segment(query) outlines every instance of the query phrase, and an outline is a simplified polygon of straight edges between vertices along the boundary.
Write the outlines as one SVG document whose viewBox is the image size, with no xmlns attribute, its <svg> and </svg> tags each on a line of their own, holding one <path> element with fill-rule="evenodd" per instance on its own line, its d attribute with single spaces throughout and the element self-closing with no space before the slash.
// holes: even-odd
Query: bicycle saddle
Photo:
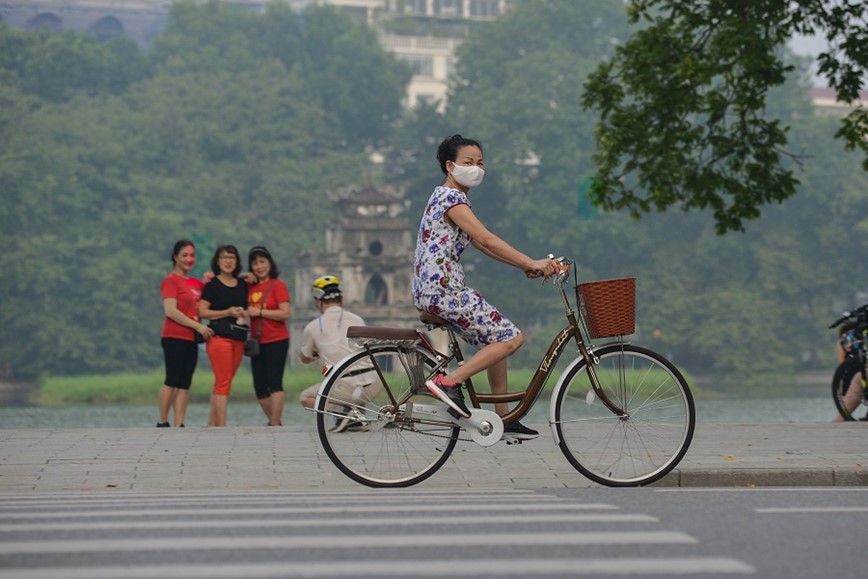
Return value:
<svg viewBox="0 0 868 579">
<path fill-rule="evenodd" d="M 424 324 L 434 326 L 449 326 L 451 322 L 441 317 L 436 315 L 429 312 L 421 311 L 420 314 L 420 319 Z"/>
<path fill-rule="evenodd" d="M 346 334 L 347 338 L 367 338 L 404 341 L 409 340 L 414 341 L 419 339 L 419 334 L 415 329 L 409 328 L 393 328 L 370 326 L 352 326 L 347 328 Z"/>
</svg>

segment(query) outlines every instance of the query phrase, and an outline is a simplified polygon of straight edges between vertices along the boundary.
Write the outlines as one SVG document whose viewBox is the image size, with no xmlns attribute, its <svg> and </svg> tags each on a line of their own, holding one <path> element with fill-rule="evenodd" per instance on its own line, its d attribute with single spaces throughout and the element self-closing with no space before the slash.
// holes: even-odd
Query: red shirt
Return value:
<svg viewBox="0 0 868 579">
<path fill-rule="evenodd" d="M 163 281 L 160 288 L 162 299 L 175 298 L 178 310 L 192 319 L 198 320 L 198 304 L 200 291 L 195 291 L 190 285 L 188 279 L 171 272 Z M 164 323 L 161 335 L 162 338 L 175 338 L 190 341 L 195 341 L 195 331 L 166 317 Z"/>
<path fill-rule="evenodd" d="M 197 299 L 201 298 L 202 292 L 206 282 L 194 277 L 187 277 L 186 282 L 188 286 L 197 298 Z M 198 316 L 194 319 L 198 320 Z"/>
<path fill-rule="evenodd" d="M 248 293 L 249 305 L 253 307 L 260 307 L 260 303 L 267 290 L 268 294 L 264 306 L 264 310 L 278 310 L 281 303 L 290 303 L 290 295 L 286 284 L 279 279 L 275 278 L 248 287 Z M 260 343 L 269 343 L 289 339 L 289 331 L 285 320 L 275 320 L 267 318 L 254 318 L 251 322 L 250 336 L 255 337 L 259 332 L 260 324 L 262 324 Z M 267 289 L 274 284 L 270 291 Z"/>
</svg>

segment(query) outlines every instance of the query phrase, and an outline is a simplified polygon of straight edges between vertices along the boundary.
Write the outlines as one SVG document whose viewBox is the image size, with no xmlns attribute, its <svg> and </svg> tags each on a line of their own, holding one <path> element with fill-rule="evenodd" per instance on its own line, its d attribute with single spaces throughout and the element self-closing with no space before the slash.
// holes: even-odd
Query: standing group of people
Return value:
<svg viewBox="0 0 868 579">
<path fill-rule="evenodd" d="M 179 240 L 174 246 L 172 256 L 173 270 L 160 284 L 165 316 L 161 339 L 167 376 L 159 392 L 159 427 L 169 427 L 169 413 L 173 410 L 174 426 L 183 428 L 188 402 L 188 394 L 198 359 L 198 343 L 204 341 L 214 375 L 208 426 L 225 426 L 228 398 L 249 337 L 256 337 L 259 343 L 258 354 L 251 357 L 252 376 L 256 396 L 270 426 L 281 426 L 284 403 L 283 376 L 289 348 L 289 332 L 286 322 L 291 316 L 289 287 L 279 278 L 279 270 L 270 252 L 263 246 L 252 247 L 248 255 L 248 272 L 243 274 L 240 254 L 234 245 L 220 245 L 211 259 L 211 277 L 206 283 L 189 276 L 196 262 L 196 246 L 189 240 Z"/>
<path fill-rule="evenodd" d="M 225 425 L 227 398 L 243 352 L 242 333 L 256 335 L 261 331 L 259 356 L 251 358 L 255 392 L 271 426 L 280 426 L 284 400 L 282 381 L 289 343 L 286 321 L 290 316 L 290 295 L 269 252 L 262 246 L 249 250 L 249 272 L 242 277 L 238 251 L 230 244 L 219 247 L 211 263 L 214 276 L 197 295 L 188 278 L 197 256 L 192 241 L 178 241 L 173 252 L 173 272 L 163 281 L 162 292 L 166 319 L 162 338 L 166 364 L 166 381 L 160 392 L 160 426 L 168 426 L 168 409 L 174 406 L 176 426 L 183 426 L 188 391 L 196 363 L 196 335 L 205 340 L 215 377 L 209 425 Z M 468 417 L 471 411 L 464 405 L 461 384 L 476 372 L 487 371 L 493 392 L 507 392 L 507 358 L 523 344 L 522 332 L 474 289 L 466 285 L 460 260 L 462 252 L 471 245 L 487 256 L 520 269 L 528 277 L 548 277 L 560 271 L 554 259 L 532 259 L 490 231 L 475 217 L 467 193 L 481 184 L 485 173 L 482 146 L 478 141 L 455 134 L 441 141 L 435 157 L 446 180 L 435 188 L 424 211 L 417 238 L 412 289 L 415 307 L 446 319 L 466 342 L 478 350 L 464 365 L 434 377 L 425 384 L 431 394 L 445 403 L 456 417 Z M 305 328 L 299 359 L 304 363 L 322 362 L 328 367 L 350 352 L 345 329 L 351 325 L 363 325 L 361 318 L 343 310 L 339 281 L 332 275 L 314 281 L 312 292 L 322 314 Z M 536 438 L 539 433 L 515 421 L 504 430 L 522 439 Z M 303 391 L 299 401 L 308 408 L 314 406 L 318 384 Z M 509 408 L 499 403 L 495 411 L 504 415 Z M 336 429 L 350 428 L 347 424 L 337 424 Z M 199 319 L 212 320 L 207 327 Z"/>
</svg>

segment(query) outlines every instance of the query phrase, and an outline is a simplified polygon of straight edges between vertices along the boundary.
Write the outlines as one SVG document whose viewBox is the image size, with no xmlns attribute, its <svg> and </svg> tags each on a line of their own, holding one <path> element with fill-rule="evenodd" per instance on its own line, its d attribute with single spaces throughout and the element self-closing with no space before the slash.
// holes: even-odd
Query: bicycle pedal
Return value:
<svg viewBox="0 0 868 579">
<path fill-rule="evenodd" d="M 521 445 L 523 441 L 521 439 L 512 437 L 508 435 L 504 435 L 502 439 L 503 440 L 505 441 L 507 445 Z"/>
</svg>

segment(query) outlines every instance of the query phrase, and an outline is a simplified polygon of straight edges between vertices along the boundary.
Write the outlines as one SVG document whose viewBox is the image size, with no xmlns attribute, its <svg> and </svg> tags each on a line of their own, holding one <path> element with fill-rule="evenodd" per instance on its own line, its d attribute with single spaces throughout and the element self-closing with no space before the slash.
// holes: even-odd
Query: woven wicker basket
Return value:
<svg viewBox="0 0 868 579">
<path fill-rule="evenodd" d="M 582 283 L 576 286 L 576 291 L 581 310 L 587 326 L 590 338 L 601 338 L 633 334 L 635 330 L 635 278 L 619 278 L 615 279 Z"/>
</svg>

